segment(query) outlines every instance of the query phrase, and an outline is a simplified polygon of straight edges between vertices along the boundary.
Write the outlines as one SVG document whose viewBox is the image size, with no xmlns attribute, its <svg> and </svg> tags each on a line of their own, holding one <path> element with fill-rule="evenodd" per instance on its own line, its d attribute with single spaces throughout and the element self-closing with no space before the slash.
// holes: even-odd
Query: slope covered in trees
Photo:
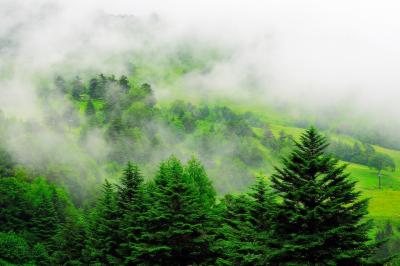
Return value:
<svg viewBox="0 0 400 266">
<path fill-rule="evenodd" d="M 139 83 L 135 77 L 100 75 L 83 78 L 77 77 L 69 79 L 58 76 L 53 83 L 44 84 L 39 90 L 42 107 L 46 112 L 45 121 L 20 121 L 2 115 L 0 126 L 1 143 L 0 156 L 1 190 L 2 188 L 1 237 L 4 263 L 47 265 L 71 264 L 76 265 L 263 265 L 280 261 L 300 265 L 313 263 L 355 265 L 389 258 L 398 251 L 399 221 L 393 213 L 399 212 L 394 202 L 400 199 L 400 181 L 396 179 L 399 173 L 400 152 L 362 142 L 351 136 L 341 135 L 331 131 L 324 132 L 331 144 L 322 156 L 325 146 L 321 136 L 311 129 L 306 135 L 287 117 L 272 111 L 264 115 L 254 109 L 250 112 L 233 104 L 209 103 L 203 102 L 194 104 L 180 100 L 168 102 L 157 102 L 156 93 L 148 83 Z M 42 154 L 34 154 L 49 145 L 41 139 L 44 131 L 53 138 L 60 135 L 70 142 L 53 141 L 54 146 Z M 371 229 L 365 221 L 372 217 L 379 226 Z M 184 165 L 178 158 L 191 158 L 194 154 L 201 159 L 192 158 Z M 375 253 L 373 239 L 383 241 Z M 24 150 L 24 160 L 18 157 L 18 148 Z M 311 143 L 318 153 L 308 154 Z M 378 172 L 382 173 L 381 188 L 378 187 Z M 332 239 L 343 239 L 338 248 Z M 367 196 L 372 196 L 367 214 Z M 337 161 L 325 154 L 331 154 L 342 161 Z M 23 145 L 29 145 L 33 150 L 26 150 Z M 314 144 L 306 139 L 316 138 Z M 316 165 L 304 164 L 308 160 Z M 344 169 L 343 161 L 350 165 Z M 326 255 L 308 256 L 315 253 Z M 332 183 L 327 178 L 338 180 Z M 338 220 L 329 220 L 334 215 Z M 177 155 L 165 161 L 172 154 Z M 126 163 L 132 160 L 138 164 Z"/>
<path fill-rule="evenodd" d="M 274 265 L 279 264 L 311 265 L 365 265 L 371 263 L 381 263 L 391 258 L 392 250 L 397 248 L 397 242 L 390 242 L 390 246 L 380 247 L 387 236 L 393 235 L 394 229 L 389 225 L 377 237 L 377 243 L 369 239 L 370 224 L 366 219 L 368 200 L 363 200 L 355 189 L 355 184 L 343 171 L 345 167 L 338 165 L 338 161 L 324 152 L 327 145 L 325 139 L 311 127 L 304 134 L 294 150 L 283 161 L 282 168 L 277 168 L 270 185 L 264 177 L 260 177 L 248 193 L 237 195 L 227 195 L 221 200 L 217 201 L 215 190 L 201 163 L 194 157 L 185 164 L 173 156 L 160 163 L 155 177 L 146 182 L 138 165 L 128 163 L 116 184 L 105 181 L 98 197 L 86 207 L 78 209 L 71 204 L 65 191 L 41 178 L 32 179 L 27 176 L 0 178 L 1 199 L 0 260 L 5 265 L 214 265 Z"/>
</svg>

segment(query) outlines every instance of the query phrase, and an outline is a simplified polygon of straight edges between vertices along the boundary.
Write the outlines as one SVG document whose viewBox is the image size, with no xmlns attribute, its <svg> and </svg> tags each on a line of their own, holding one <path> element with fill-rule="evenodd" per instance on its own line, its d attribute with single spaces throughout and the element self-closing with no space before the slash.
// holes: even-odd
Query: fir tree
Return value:
<svg viewBox="0 0 400 266">
<path fill-rule="evenodd" d="M 222 203 L 223 207 L 222 215 L 223 219 L 220 229 L 221 236 L 216 246 L 221 256 L 218 260 L 218 265 L 264 265 L 268 262 L 269 256 L 269 251 L 268 246 L 271 233 L 271 227 L 274 215 L 274 199 L 273 195 L 269 190 L 265 182 L 263 177 L 260 177 L 248 195 L 232 196 L 227 195 Z"/>
<path fill-rule="evenodd" d="M 143 195 L 143 177 L 137 165 L 130 162 L 128 162 L 120 182 L 121 184 L 117 186 L 117 196 L 118 214 L 120 218 L 119 231 L 121 242 L 119 249 L 119 253 L 122 258 L 127 265 L 136 264 L 137 258 L 137 251 L 139 243 L 139 240 L 143 232 L 143 214 L 144 210 Z"/>
<path fill-rule="evenodd" d="M 90 98 L 95 99 L 99 98 L 98 97 L 98 85 L 99 83 L 97 79 L 96 78 L 92 78 L 89 82 L 88 95 L 89 93 Z"/>
<path fill-rule="evenodd" d="M 301 137 L 301 141 L 295 143 L 295 147 L 291 154 L 283 160 L 283 168 L 276 168 L 276 173 L 272 177 L 272 186 L 281 198 L 273 228 L 273 246 L 274 250 L 271 263 L 282 265 L 362 265 L 370 255 L 371 247 L 367 245 L 369 231 L 371 227 L 370 222 L 364 219 L 367 213 L 367 199 L 359 200 L 360 193 L 355 191 L 355 182 L 349 179 L 349 175 L 344 172 L 346 165 L 339 165 L 338 160 L 323 152 L 328 145 L 326 139 L 317 132 L 315 128 L 311 127 Z"/>
<path fill-rule="evenodd" d="M 257 253 L 258 248 L 255 244 L 255 232 L 254 227 L 251 222 L 251 214 L 250 210 L 251 202 L 250 198 L 246 195 L 233 196 L 231 195 L 226 195 L 219 207 L 222 209 L 220 213 L 222 220 L 217 223 L 219 228 L 219 235 L 214 247 L 218 254 L 217 265 L 256 265 L 260 258 Z"/>
<path fill-rule="evenodd" d="M 144 180 L 142 175 L 137 165 L 130 162 L 128 162 L 122 177 L 120 181 L 121 184 L 117 186 L 117 191 L 118 197 L 117 199 L 118 207 L 122 215 L 126 213 L 130 208 L 135 207 L 133 203 L 137 198 L 141 196 L 142 191 L 140 191 L 142 184 Z"/>
<path fill-rule="evenodd" d="M 203 205 L 203 207 L 208 209 L 213 207 L 215 204 L 216 196 L 216 192 L 211 182 L 206 173 L 204 166 L 194 157 L 187 163 L 187 165 L 185 168 L 186 173 L 195 183 L 195 187 L 199 194 L 200 201 Z"/>
<path fill-rule="evenodd" d="M 127 93 L 129 91 L 130 87 L 128 79 L 125 75 L 122 75 L 118 81 L 118 82 L 120 86 L 123 91 L 123 92 Z"/>
<path fill-rule="evenodd" d="M 199 199 L 198 193 L 194 187 L 194 181 L 189 176 L 185 174 L 181 162 L 172 156 L 166 163 L 162 163 L 154 183 L 154 190 L 150 192 L 151 197 L 146 219 L 146 231 L 143 238 L 144 243 L 141 253 L 141 258 L 146 265 L 189 265 L 204 263 L 211 259 L 210 252 L 210 236 L 207 231 L 207 215 L 202 206 Z"/>
<path fill-rule="evenodd" d="M 83 262 L 83 251 L 85 247 L 86 233 L 86 228 L 85 223 L 82 216 L 78 213 L 74 211 L 67 216 L 65 222 L 61 226 L 58 231 L 54 239 L 55 245 L 55 251 L 53 255 L 54 261 L 57 265 L 81 265 Z"/>
<path fill-rule="evenodd" d="M 256 264 L 261 265 L 265 265 L 270 255 L 268 247 L 269 245 L 269 240 L 271 236 L 273 220 L 275 215 L 275 199 L 274 194 L 270 191 L 268 186 L 265 181 L 264 177 L 260 176 L 262 177 L 258 177 L 256 184 L 252 187 L 252 191 L 248 194 L 252 198 L 250 209 L 250 222 L 254 230 L 254 252 L 257 256 Z"/>
<path fill-rule="evenodd" d="M 87 247 L 85 251 L 88 256 L 91 263 L 98 263 L 108 265 L 119 265 L 120 262 L 117 251 L 119 245 L 118 222 L 119 217 L 118 216 L 115 197 L 115 193 L 111 184 L 107 180 L 103 186 L 103 192 L 102 197 L 97 204 L 96 209 L 91 218 L 89 226 L 89 233 Z"/>
<path fill-rule="evenodd" d="M 57 230 L 58 226 L 58 219 L 56 211 L 53 203 L 49 195 L 45 195 L 44 192 L 39 195 L 33 214 L 32 225 L 32 231 L 34 234 L 37 241 L 46 243 L 48 246 L 52 244 L 51 241 L 52 238 L 55 234 Z"/>
</svg>

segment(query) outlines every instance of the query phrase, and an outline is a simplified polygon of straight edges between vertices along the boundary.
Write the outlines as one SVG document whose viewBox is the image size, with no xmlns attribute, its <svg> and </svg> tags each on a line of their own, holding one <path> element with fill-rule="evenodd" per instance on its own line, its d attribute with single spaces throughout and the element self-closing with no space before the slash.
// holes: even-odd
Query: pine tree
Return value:
<svg viewBox="0 0 400 266">
<path fill-rule="evenodd" d="M 269 245 L 269 240 L 271 236 L 273 220 L 275 215 L 276 208 L 275 203 L 275 198 L 274 194 L 270 191 L 268 186 L 265 181 L 264 177 L 260 176 L 257 180 L 256 184 L 252 187 L 252 191 L 248 194 L 252 198 L 250 209 L 250 222 L 254 229 L 254 242 L 255 244 L 254 253 L 257 254 L 257 265 L 263 265 L 267 262 L 270 255 L 268 247 Z"/>
<path fill-rule="evenodd" d="M 137 165 L 130 162 L 128 162 L 122 177 L 120 181 L 121 185 L 117 185 L 117 193 L 118 197 L 117 199 L 118 207 L 122 215 L 126 213 L 130 209 L 135 206 L 131 204 L 137 199 L 137 197 L 141 196 L 142 191 L 140 191 L 144 180 L 142 175 Z"/>
<path fill-rule="evenodd" d="M 269 257 L 268 246 L 271 233 L 271 227 L 274 214 L 274 198 L 272 193 L 268 189 L 263 177 L 259 177 L 257 183 L 252 187 L 252 191 L 247 195 L 233 196 L 227 195 L 222 203 L 223 212 L 221 212 L 223 219 L 219 230 L 221 236 L 216 246 L 219 251 L 220 256 L 218 260 L 218 265 L 265 265 Z"/>
<path fill-rule="evenodd" d="M 103 185 L 102 198 L 99 200 L 95 211 L 92 215 L 89 226 L 89 233 L 87 246 L 85 252 L 88 255 L 90 263 L 99 263 L 107 265 L 119 265 L 120 263 L 117 251 L 119 245 L 118 220 L 119 219 L 117 211 L 115 195 L 112 184 L 111 184 L 106 180 L 105 184 Z"/>
<path fill-rule="evenodd" d="M 287 265 L 362 265 L 370 255 L 371 247 L 366 243 L 369 239 L 367 234 L 371 227 L 370 221 L 364 219 L 367 213 L 368 199 L 359 200 L 360 192 L 355 192 L 355 183 L 349 179 L 349 174 L 344 172 L 346 166 L 338 164 L 338 160 L 323 152 L 328 145 L 325 138 L 318 133 L 315 128 L 311 127 L 301 137 L 301 141 L 295 143 L 295 147 L 291 154 L 283 160 L 283 168 L 276 168 L 276 172 L 272 177 L 272 186 L 277 192 L 281 199 L 277 209 L 277 213 L 273 227 L 273 244 L 274 252 L 271 260 L 272 264 Z"/>
<path fill-rule="evenodd" d="M 48 246 L 52 244 L 51 241 L 57 230 L 58 226 L 58 219 L 56 211 L 50 195 L 47 195 L 43 192 L 38 195 L 39 197 L 36 204 L 35 208 L 33 212 L 32 226 L 32 230 L 38 242 L 42 242 L 48 245 Z"/>
<path fill-rule="evenodd" d="M 57 265 L 81 265 L 83 262 L 83 251 L 85 247 L 86 233 L 86 226 L 82 216 L 75 210 L 71 209 L 69 215 L 65 218 L 65 222 L 61 225 L 54 239 L 55 245 L 55 251 L 53 254 L 54 263 Z"/>
<path fill-rule="evenodd" d="M 143 183 L 144 179 L 137 165 L 130 162 L 128 162 L 120 182 L 121 184 L 117 186 L 117 198 L 118 214 L 120 218 L 119 231 L 121 242 L 119 249 L 119 254 L 127 265 L 137 264 L 137 251 L 140 240 L 139 240 L 143 232 L 143 216 L 144 208 Z"/>
<path fill-rule="evenodd" d="M 194 187 L 194 181 L 189 176 L 185 174 L 181 162 L 172 156 L 166 163 L 162 163 L 160 167 L 159 172 L 154 181 L 154 190 L 150 192 L 151 196 L 147 213 L 146 222 L 146 229 L 143 239 L 144 243 L 141 253 L 141 258 L 144 263 L 148 265 L 189 265 L 205 263 L 212 257 L 210 253 L 210 236 L 207 231 L 207 214 L 202 207 L 200 202 L 198 193 Z"/>
<path fill-rule="evenodd" d="M 89 82 L 89 84 L 88 93 L 91 99 L 97 99 L 98 97 L 98 89 L 99 83 L 97 79 L 96 78 L 92 78 Z"/>
<path fill-rule="evenodd" d="M 199 194 L 200 200 L 204 208 L 212 208 L 215 204 L 216 196 L 216 192 L 211 182 L 206 173 L 204 166 L 193 156 L 192 159 L 188 162 L 186 168 L 185 166 L 185 171 L 188 176 L 195 182 L 195 187 Z"/>
<path fill-rule="evenodd" d="M 216 265 L 249 265 L 256 265 L 260 258 L 257 253 L 258 247 L 255 242 L 255 237 L 256 233 L 251 222 L 251 211 L 250 213 L 251 199 L 246 195 L 237 195 L 239 196 L 226 195 L 221 204 L 219 204 L 221 221 L 218 222 L 219 230 L 218 239 L 215 244 L 214 247 L 218 254 Z"/>
<path fill-rule="evenodd" d="M 128 79 L 125 75 L 122 75 L 118 81 L 118 82 L 120 86 L 123 91 L 123 92 L 127 93 L 129 91 L 130 87 Z"/>
</svg>

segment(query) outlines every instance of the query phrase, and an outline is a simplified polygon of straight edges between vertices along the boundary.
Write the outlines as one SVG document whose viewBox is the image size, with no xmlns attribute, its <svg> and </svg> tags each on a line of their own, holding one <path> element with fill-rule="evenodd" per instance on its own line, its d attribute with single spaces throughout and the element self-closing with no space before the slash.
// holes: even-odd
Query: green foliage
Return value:
<svg viewBox="0 0 400 266">
<path fill-rule="evenodd" d="M 212 184 L 212 183 L 208 177 L 204 167 L 194 156 L 188 162 L 184 170 L 188 177 L 194 181 L 194 185 L 197 192 L 199 196 L 199 200 L 202 205 L 203 203 L 203 208 L 208 209 L 213 207 L 215 203 L 216 199 L 216 192 Z"/>
<path fill-rule="evenodd" d="M 11 177 L 15 176 L 15 169 L 14 171 L 15 163 L 13 159 L 12 159 L 10 154 L 6 151 L 0 147 L 0 177 Z"/>
<path fill-rule="evenodd" d="M 273 228 L 272 247 L 273 247 L 272 262 L 281 263 L 307 265 L 312 264 L 335 265 L 360 265 L 368 259 L 372 249 L 368 244 L 368 232 L 371 227 L 370 222 L 364 220 L 367 213 L 367 200 L 359 200 L 360 193 L 355 191 L 355 183 L 349 179 L 349 175 L 344 173 L 345 166 L 339 166 L 337 160 L 323 153 L 328 145 L 326 140 L 313 128 L 309 128 L 301 137 L 301 141 L 296 143 L 296 147 L 289 156 L 283 160 L 283 167 L 276 169 L 277 173 L 272 176 L 272 187 L 277 191 L 280 198 Z"/>
<path fill-rule="evenodd" d="M 328 151 L 332 153 L 341 160 L 369 166 L 374 168 L 380 171 L 385 169 L 389 169 L 395 172 L 396 166 L 393 160 L 389 155 L 378 152 L 369 144 L 363 144 L 362 146 L 358 143 L 356 143 L 352 146 L 348 144 L 341 142 L 337 142 L 335 141 L 330 144 Z"/>
<path fill-rule="evenodd" d="M 119 239 L 118 228 L 119 230 L 118 216 L 116 200 L 116 196 L 112 185 L 106 180 L 102 190 L 102 196 L 99 200 L 89 223 L 88 244 L 85 253 L 88 257 L 89 261 L 94 264 L 98 263 L 108 265 L 118 265 L 119 263 L 117 250 L 119 245 Z"/>
<path fill-rule="evenodd" d="M 15 178 L 0 178 L 0 231 L 4 232 L 11 231 L 19 232 L 29 227 L 32 217 L 33 213 L 33 206 L 29 196 L 28 197 L 28 192 L 30 189 L 30 185 Z"/>
<path fill-rule="evenodd" d="M 144 180 L 140 171 L 137 165 L 128 162 L 123 174 L 123 175 L 117 188 L 117 201 L 119 220 L 119 235 L 120 239 L 119 250 L 119 255 L 123 261 L 124 264 L 128 265 L 137 264 L 139 260 L 138 259 L 139 254 L 138 253 L 141 247 L 140 239 L 143 234 L 144 227 L 143 220 L 143 213 L 145 212 L 144 199 L 144 191 L 143 184 Z"/>
<path fill-rule="evenodd" d="M 143 238 L 144 243 L 142 253 L 140 257 L 146 264 L 155 265 L 178 265 L 201 264 L 205 263 L 211 259 L 210 248 L 212 241 L 211 236 L 207 227 L 209 217 L 200 200 L 199 195 L 194 186 L 194 180 L 184 172 L 182 164 L 175 157 L 171 157 L 168 161 L 161 163 L 158 174 L 154 180 L 155 184 L 149 198 L 149 208 L 146 215 L 146 226 Z"/>
<path fill-rule="evenodd" d="M 77 211 L 73 209 L 69 209 L 69 214 L 65 220 L 60 226 L 57 232 L 54 237 L 54 244 L 52 258 L 54 262 L 58 265 L 83 265 L 85 258 L 83 252 L 85 248 L 85 243 L 87 238 L 87 234 L 86 223 L 81 215 Z"/>
<path fill-rule="evenodd" d="M 0 232 L 0 259 L 10 264 L 14 264 L 19 265 L 31 262 L 32 258 L 31 250 L 26 240 L 20 236 L 12 232 L 6 233 Z"/>
<path fill-rule="evenodd" d="M 219 256 L 217 262 L 218 265 L 264 265 L 268 264 L 270 255 L 269 242 L 275 209 L 274 195 L 269 190 L 263 178 L 261 176 L 248 195 L 233 196 L 227 195 L 220 205 L 220 214 L 222 217 L 221 226 L 219 230 L 219 237 L 216 246 Z"/>
</svg>

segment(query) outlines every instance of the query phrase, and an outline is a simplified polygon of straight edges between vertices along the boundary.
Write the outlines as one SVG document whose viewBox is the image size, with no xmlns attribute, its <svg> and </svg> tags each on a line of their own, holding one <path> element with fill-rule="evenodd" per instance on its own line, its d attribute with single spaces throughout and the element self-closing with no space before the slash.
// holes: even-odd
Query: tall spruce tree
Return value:
<svg viewBox="0 0 400 266">
<path fill-rule="evenodd" d="M 257 247 L 255 244 L 255 237 L 256 233 L 253 226 L 252 226 L 250 214 L 251 199 L 246 195 L 237 195 L 239 196 L 226 195 L 225 197 L 219 205 L 221 220 L 217 223 L 219 227 L 218 232 L 219 232 L 217 240 L 214 245 L 214 249 L 219 254 L 215 265 L 249 265 L 257 265 L 257 261 L 260 259 L 256 253 Z"/>
<path fill-rule="evenodd" d="M 220 236 L 217 242 L 216 247 L 220 255 L 217 261 L 217 265 L 265 265 L 269 259 L 269 241 L 275 209 L 274 196 L 270 191 L 263 177 L 259 177 L 256 184 L 252 188 L 251 192 L 247 195 L 233 196 L 227 195 L 222 202 L 222 210 L 221 215 L 222 219 L 222 223 L 219 230 Z"/>
<path fill-rule="evenodd" d="M 369 239 L 367 234 L 371 227 L 370 221 L 366 221 L 368 199 L 360 199 L 360 192 L 355 192 L 355 182 L 349 179 L 349 174 L 344 172 L 346 165 L 339 164 L 338 160 L 323 152 L 328 145 L 325 138 L 319 134 L 315 128 L 311 126 L 301 137 L 300 142 L 295 142 L 295 148 L 287 158 L 283 159 L 283 167 L 276 168 L 276 172 L 272 177 L 272 186 L 277 192 L 280 198 L 273 230 L 273 245 L 274 251 L 270 262 L 274 265 L 362 265 L 370 255 L 371 247 L 367 243 Z"/>
<path fill-rule="evenodd" d="M 119 229 L 118 216 L 116 204 L 115 193 L 112 185 L 107 180 L 103 186 L 103 193 L 89 222 L 89 229 L 87 245 L 85 252 L 88 258 L 89 264 L 112 265 L 120 265 L 119 257 L 117 252 L 120 240 L 119 239 L 118 229 Z"/>
<path fill-rule="evenodd" d="M 46 195 L 44 192 L 39 194 L 35 208 L 33 212 L 32 227 L 31 231 L 33 232 L 37 241 L 47 244 L 47 246 L 51 246 L 52 238 L 54 236 L 59 225 L 58 223 L 58 219 L 56 211 L 50 195 Z"/>
<path fill-rule="evenodd" d="M 161 164 L 159 172 L 154 181 L 153 190 L 150 191 L 149 208 L 146 218 L 146 229 L 143 240 L 144 244 L 141 253 L 141 257 L 145 265 L 198 265 L 206 263 L 212 258 L 210 250 L 211 239 L 206 225 L 208 217 L 200 201 L 199 193 L 195 188 L 193 179 L 188 176 L 184 171 L 180 161 L 173 156 L 166 162 Z"/>
<path fill-rule="evenodd" d="M 212 184 L 212 183 L 208 177 L 204 167 L 196 157 L 192 157 L 188 162 L 185 168 L 186 173 L 195 183 L 195 189 L 198 191 L 200 199 L 200 203 L 202 203 L 204 208 L 208 209 L 213 207 L 215 204 L 216 196 L 216 192 Z"/>
<path fill-rule="evenodd" d="M 121 178 L 120 185 L 117 186 L 117 201 L 118 215 L 120 219 L 119 226 L 119 233 L 121 242 L 119 248 L 119 254 L 125 264 L 130 265 L 137 265 L 137 255 L 140 244 L 140 239 L 143 232 L 143 212 L 145 211 L 144 204 L 144 192 L 143 185 L 144 179 L 137 165 L 130 162 L 128 163 Z"/>
</svg>

